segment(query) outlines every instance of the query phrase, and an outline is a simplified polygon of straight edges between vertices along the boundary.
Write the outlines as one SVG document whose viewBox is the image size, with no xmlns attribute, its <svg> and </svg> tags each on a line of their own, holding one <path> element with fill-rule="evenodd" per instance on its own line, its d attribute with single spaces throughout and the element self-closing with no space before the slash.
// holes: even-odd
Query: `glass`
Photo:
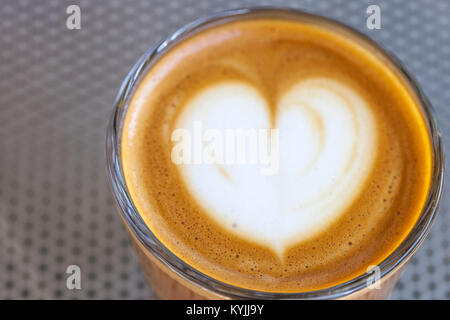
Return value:
<svg viewBox="0 0 450 320">
<path fill-rule="evenodd" d="M 145 274 L 159 298 L 187 299 L 191 298 L 268 299 L 332 299 L 347 298 L 380 299 L 387 298 L 399 277 L 405 265 L 423 241 L 430 230 L 436 215 L 443 188 L 444 176 L 444 157 L 442 144 L 433 109 L 413 78 L 393 55 L 361 33 L 333 20 L 296 10 L 276 8 L 250 8 L 220 12 L 197 20 L 183 27 L 149 50 L 141 57 L 127 75 L 117 95 L 111 120 L 107 130 L 106 150 L 107 170 L 111 188 L 120 212 L 130 234 Z M 121 131 L 128 103 L 141 78 L 158 58 L 175 44 L 200 31 L 215 25 L 244 18 L 267 17 L 298 20 L 326 26 L 354 38 L 373 52 L 394 70 L 395 70 L 409 88 L 421 106 L 423 115 L 427 122 L 432 145 L 433 159 L 432 182 L 424 208 L 412 231 L 394 252 L 378 265 L 376 274 L 370 271 L 342 284 L 316 291 L 295 293 L 275 293 L 250 290 L 241 288 L 218 281 L 198 271 L 184 262 L 167 249 L 144 223 L 128 192 L 122 171 L 120 149 Z M 380 289 L 371 289 L 370 285 L 375 277 L 379 278 Z"/>
</svg>

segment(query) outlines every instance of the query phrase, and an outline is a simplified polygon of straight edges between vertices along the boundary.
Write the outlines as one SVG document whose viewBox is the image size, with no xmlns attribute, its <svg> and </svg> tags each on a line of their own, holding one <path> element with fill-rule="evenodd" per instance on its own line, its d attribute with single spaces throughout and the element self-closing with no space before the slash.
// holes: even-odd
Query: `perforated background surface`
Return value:
<svg viewBox="0 0 450 320">
<path fill-rule="evenodd" d="M 332 17 L 362 31 L 395 53 L 417 79 L 437 111 L 439 123 L 443 132 L 446 149 L 450 148 L 450 0 L 367 1 L 329 0 L 253 1 L 221 0 L 61 1 L 11 1 L 1 1 L 0 10 L 0 298 L 96 298 L 153 298 L 152 293 L 145 281 L 136 260 L 120 217 L 115 210 L 105 176 L 104 144 L 106 127 L 115 95 L 128 70 L 146 49 L 194 18 L 219 10 L 254 5 L 270 5 L 289 6 Z M 391 298 L 396 299 L 450 299 L 450 251 L 449 246 L 450 200 L 445 193 L 439 216 L 429 236 L 406 269 Z M 367 30 L 366 25 L 366 9 L 369 4 L 378 4 L 381 8 L 382 30 Z M 81 7 L 81 30 L 67 30 L 66 25 L 66 7 L 74 3 Z M 81 290 L 67 290 L 65 269 L 72 264 L 81 266 Z"/>
</svg>

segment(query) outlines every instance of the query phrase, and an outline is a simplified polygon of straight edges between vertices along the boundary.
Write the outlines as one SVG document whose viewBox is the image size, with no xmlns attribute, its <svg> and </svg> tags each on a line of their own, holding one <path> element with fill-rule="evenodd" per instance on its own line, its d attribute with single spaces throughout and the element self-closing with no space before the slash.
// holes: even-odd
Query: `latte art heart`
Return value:
<svg viewBox="0 0 450 320">
<path fill-rule="evenodd" d="M 313 78 L 300 81 L 283 94 L 277 103 L 273 120 L 267 102 L 258 89 L 244 82 L 222 82 L 209 86 L 194 97 L 186 104 L 176 122 L 175 128 L 192 131 L 196 122 L 201 122 L 204 130 L 212 129 L 224 133 L 228 128 L 253 129 L 277 129 L 279 133 L 278 154 L 279 168 L 276 175 L 261 175 L 261 163 L 249 165 L 237 165 L 224 163 L 219 165 L 197 164 L 183 164 L 177 165 L 188 190 L 210 217 L 225 228 L 241 237 L 270 247 L 280 255 L 289 247 L 316 234 L 338 219 L 354 201 L 370 173 L 374 161 L 377 139 L 376 123 L 369 105 L 356 91 L 340 82 L 327 78 Z"/>
</svg>

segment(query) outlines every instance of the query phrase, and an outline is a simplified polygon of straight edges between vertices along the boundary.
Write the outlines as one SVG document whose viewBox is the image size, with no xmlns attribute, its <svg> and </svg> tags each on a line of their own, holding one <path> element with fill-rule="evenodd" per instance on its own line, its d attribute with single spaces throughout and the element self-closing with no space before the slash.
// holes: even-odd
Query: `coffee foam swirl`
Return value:
<svg viewBox="0 0 450 320">
<path fill-rule="evenodd" d="M 376 153 L 376 124 L 370 108 L 365 100 L 352 88 L 328 78 L 314 78 L 300 81 L 285 92 L 277 104 L 274 125 L 279 131 L 279 172 L 271 176 L 262 175 L 260 165 L 239 166 L 225 163 L 220 165 L 194 164 L 179 165 L 180 172 L 189 190 L 206 212 L 221 225 L 241 237 L 269 246 L 281 256 L 286 248 L 319 232 L 336 220 L 356 198 L 371 170 Z M 205 130 L 213 129 L 223 133 L 229 128 L 248 130 L 254 128 L 270 128 L 272 122 L 268 103 L 255 87 L 243 82 L 221 82 L 208 87 L 188 101 L 176 123 L 176 127 L 193 132 L 195 123 L 201 121 Z"/>
</svg>

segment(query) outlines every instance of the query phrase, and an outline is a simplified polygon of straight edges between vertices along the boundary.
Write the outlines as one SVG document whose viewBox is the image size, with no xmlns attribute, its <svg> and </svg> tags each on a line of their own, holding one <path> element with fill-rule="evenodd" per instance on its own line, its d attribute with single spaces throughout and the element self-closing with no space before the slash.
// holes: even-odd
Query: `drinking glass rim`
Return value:
<svg viewBox="0 0 450 320">
<path fill-rule="evenodd" d="M 398 247 L 378 265 L 380 269 L 380 279 L 384 278 L 408 259 L 419 247 L 430 230 L 436 216 L 443 190 L 445 166 L 443 146 L 435 115 L 435 111 L 413 77 L 393 54 L 361 32 L 334 19 L 297 9 L 269 6 L 271 7 L 255 7 L 226 10 L 201 17 L 180 28 L 159 43 L 145 52 L 128 73 L 119 90 L 114 103 L 114 109 L 107 129 L 106 148 L 107 175 L 116 202 L 127 225 L 144 247 L 160 262 L 183 279 L 211 292 L 229 298 L 258 299 L 331 299 L 344 297 L 367 286 L 368 281 L 373 275 L 367 272 L 346 282 L 319 290 L 292 293 L 268 292 L 243 288 L 217 280 L 199 271 L 179 258 L 161 243 L 143 221 L 131 198 L 126 185 L 122 169 L 120 144 L 122 127 L 129 101 L 135 89 L 144 75 L 156 60 L 174 45 L 185 38 L 218 24 L 224 23 L 245 17 L 282 17 L 298 21 L 313 20 L 335 26 L 355 36 L 363 42 L 373 47 L 391 63 L 405 79 L 411 87 L 421 105 L 424 117 L 428 125 L 433 155 L 433 166 L 429 191 L 422 211 L 414 226 Z"/>
</svg>

